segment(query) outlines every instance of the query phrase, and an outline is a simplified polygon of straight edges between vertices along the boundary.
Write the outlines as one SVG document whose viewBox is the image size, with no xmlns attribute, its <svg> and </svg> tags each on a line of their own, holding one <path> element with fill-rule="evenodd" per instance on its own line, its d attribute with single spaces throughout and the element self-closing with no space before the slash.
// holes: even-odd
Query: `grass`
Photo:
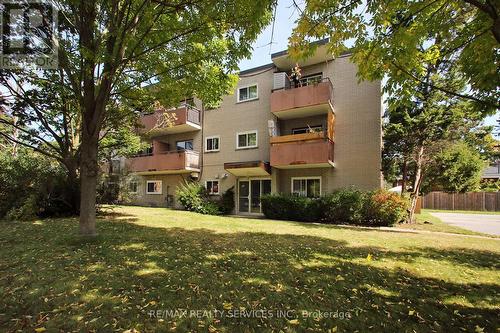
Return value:
<svg viewBox="0 0 500 333">
<path fill-rule="evenodd" d="M 117 207 L 98 221 L 99 236 L 92 240 L 76 237 L 77 219 L 52 219 L 30 222 L 2 222 L 0 230 L 0 332 L 44 330 L 48 331 L 153 332 L 353 332 L 447 332 L 474 331 L 495 332 L 500 308 L 499 240 L 427 234 L 414 234 L 253 219 L 205 216 L 160 208 Z M 193 313 L 178 311 L 176 317 L 165 310 L 213 311 Z M 250 312 L 254 310 L 252 318 L 242 318 Z"/>
</svg>

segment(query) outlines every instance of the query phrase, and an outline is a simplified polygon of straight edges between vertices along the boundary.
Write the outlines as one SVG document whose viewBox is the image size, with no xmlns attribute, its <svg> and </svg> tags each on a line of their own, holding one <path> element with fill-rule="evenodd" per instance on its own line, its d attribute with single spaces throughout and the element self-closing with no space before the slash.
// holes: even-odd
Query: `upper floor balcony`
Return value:
<svg viewBox="0 0 500 333">
<path fill-rule="evenodd" d="M 174 108 L 167 111 L 158 111 L 151 114 L 145 115 L 141 118 L 141 122 L 144 127 L 143 133 L 150 137 L 156 137 L 171 134 L 188 132 L 200 130 L 201 128 L 201 111 L 186 104 L 176 108 Z"/>
<path fill-rule="evenodd" d="M 333 167 L 334 163 L 334 144 L 325 133 L 321 132 L 308 133 L 289 135 L 271 137 L 270 162 L 271 166 L 280 169 L 302 168 Z"/>
<path fill-rule="evenodd" d="M 297 88 L 292 84 L 283 84 L 281 89 L 274 89 L 271 95 L 271 111 L 278 119 L 286 119 L 299 118 L 319 115 L 324 114 L 328 114 L 328 112 L 333 112 L 332 99 L 333 89 L 332 84 L 329 78 L 323 78 L 313 81 L 308 81 L 302 82 Z M 286 77 L 281 79 L 278 75 L 275 80 L 286 80 Z"/>
<path fill-rule="evenodd" d="M 175 174 L 195 172 L 200 172 L 200 155 L 197 151 L 187 150 L 180 151 L 176 150 L 138 156 L 131 158 L 127 160 L 127 167 L 129 171 L 142 175 L 155 174 Z"/>
</svg>

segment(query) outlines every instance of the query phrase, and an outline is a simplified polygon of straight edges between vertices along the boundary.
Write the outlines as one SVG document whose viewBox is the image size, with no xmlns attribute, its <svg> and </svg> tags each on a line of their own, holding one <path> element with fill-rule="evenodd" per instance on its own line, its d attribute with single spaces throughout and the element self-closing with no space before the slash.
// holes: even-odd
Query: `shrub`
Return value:
<svg viewBox="0 0 500 333">
<path fill-rule="evenodd" d="M 14 220 L 21 220 L 52 216 L 65 216 L 77 213 L 78 189 L 69 186 L 66 172 L 58 163 L 38 154 L 27 150 L 21 149 L 15 157 L 11 152 L 0 152 L 0 218 L 4 217 Z"/>
<path fill-rule="evenodd" d="M 409 205 L 407 198 L 401 196 L 395 193 L 384 190 L 378 190 L 371 193 L 365 205 L 363 224 L 369 226 L 390 226 L 402 222 L 407 218 Z"/>
<path fill-rule="evenodd" d="M 198 183 L 192 182 L 186 182 L 186 183 L 178 187 L 176 191 L 176 195 L 177 199 L 184 208 L 189 211 L 200 212 L 204 209 L 203 208 L 204 202 L 206 198 L 206 191 L 204 187 Z"/>
<path fill-rule="evenodd" d="M 372 192 L 365 192 L 353 189 L 342 189 L 334 192 L 321 198 L 315 199 L 283 194 L 272 194 L 264 196 L 261 199 L 263 213 L 267 218 L 274 219 L 289 220 L 305 222 L 318 222 L 336 224 L 353 224 L 369 226 L 390 226 L 402 221 L 406 218 L 408 206 L 408 200 L 394 193 L 386 191 L 380 190 Z"/>
<path fill-rule="evenodd" d="M 366 193 L 353 189 L 341 189 L 343 190 L 338 190 L 322 198 L 321 199 L 321 222 L 335 224 L 360 224 L 363 219 L 364 209 L 367 198 Z"/>
<path fill-rule="evenodd" d="M 204 214 L 212 215 L 229 214 L 234 208 L 234 192 L 231 188 L 223 194 L 221 200 L 212 200 L 209 196 L 205 188 L 201 184 L 194 182 L 187 182 L 176 189 L 176 198 L 186 210 Z"/>
<path fill-rule="evenodd" d="M 218 202 L 219 209 L 221 214 L 226 215 L 232 213 L 234 209 L 235 204 L 234 203 L 234 187 L 232 187 L 223 193 L 221 198 Z"/>
<path fill-rule="evenodd" d="M 274 194 L 269 194 L 261 197 L 262 211 L 267 218 L 275 219 L 288 220 L 307 222 L 313 222 L 318 221 L 320 212 L 320 200 L 318 199 L 309 198 L 292 195 Z"/>
</svg>

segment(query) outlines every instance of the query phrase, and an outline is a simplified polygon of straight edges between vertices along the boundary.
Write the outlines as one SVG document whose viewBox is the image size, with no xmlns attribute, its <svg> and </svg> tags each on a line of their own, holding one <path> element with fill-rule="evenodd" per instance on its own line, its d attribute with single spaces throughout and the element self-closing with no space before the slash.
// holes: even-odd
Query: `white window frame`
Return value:
<svg viewBox="0 0 500 333">
<path fill-rule="evenodd" d="M 220 150 L 220 148 L 221 140 L 219 135 L 215 135 L 217 136 L 207 136 L 205 139 L 205 152 L 219 152 Z M 217 149 L 213 149 L 209 150 L 208 147 L 208 140 L 210 140 L 211 139 L 218 139 L 218 147 Z"/>
<path fill-rule="evenodd" d="M 237 103 L 241 103 L 250 101 L 257 100 L 259 97 L 259 91 L 258 84 L 256 83 L 252 83 L 254 84 L 251 84 L 243 86 L 237 88 Z M 243 100 L 240 99 L 240 90 L 243 89 L 252 87 L 255 86 L 256 88 L 256 93 L 257 91 L 256 97 Z"/>
<path fill-rule="evenodd" d="M 217 179 L 210 179 L 205 181 L 205 187 L 207 190 L 208 191 L 208 182 L 217 182 L 218 184 L 217 189 L 218 187 L 218 192 L 208 192 L 208 194 L 211 195 L 219 195 L 220 193 L 220 181 Z M 213 188 L 213 183 L 212 185 L 212 190 Z"/>
<path fill-rule="evenodd" d="M 131 181 L 129 183 L 129 193 L 132 194 L 137 194 L 139 191 L 139 182 L 135 180 Z M 130 189 L 130 185 L 133 183 L 137 184 L 136 185 L 136 191 L 131 191 Z"/>
<path fill-rule="evenodd" d="M 236 133 L 236 149 L 249 149 L 258 148 L 258 130 L 249 130 L 251 131 L 240 132 Z M 254 134 L 255 132 L 256 138 L 256 144 L 252 146 L 246 146 L 240 147 L 239 144 L 239 136 L 242 135 Z M 248 140 L 247 138 L 247 142 L 248 144 Z"/>
<path fill-rule="evenodd" d="M 146 194 L 148 194 L 161 195 L 163 191 L 163 187 L 162 180 L 150 180 L 146 181 Z M 149 190 L 149 186 L 147 186 L 151 183 L 155 183 L 158 182 L 160 183 L 160 192 L 150 192 Z"/>
<path fill-rule="evenodd" d="M 322 177 L 320 176 L 311 176 L 309 177 L 291 177 L 291 194 L 295 194 L 293 184 L 295 179 L 296 180 L 305 180 L 318 179 L 319 181 L 319 194 L 321 197 L 322 193 Z M 306 191 L 307 191 L 307 185 L 306 187 Z M 306 197 L 307 197 L 307 193 L 306 192 Z"/>
</svg>

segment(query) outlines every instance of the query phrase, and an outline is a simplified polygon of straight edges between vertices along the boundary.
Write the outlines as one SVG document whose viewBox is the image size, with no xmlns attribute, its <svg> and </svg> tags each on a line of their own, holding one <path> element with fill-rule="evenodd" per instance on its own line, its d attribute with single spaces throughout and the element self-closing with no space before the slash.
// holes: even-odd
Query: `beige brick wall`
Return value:
<svg viewBox="0 0 500 333">
<path fill-rule="evenodd" d="M 204 185 L 206 180 L 212 180 L 227 174 L 223 167 L 224 163 L 248 161 L 269 161 L 269 143 L 268 120 L 275 118 L 270 111 L 270 98 L 273 81 L 273 69 L 268 69 L 245 76 L 241 76 L 238 85 L 233 94 L 224 97 L 221 106 L 217 109 L 205 111 L 205 117 L 203 127 L 204 137 L 220 135 L 220 151 L 203 154 L 203 169 L 201 179 Z M 237 149 L 236 140 L 237 132 L 258 130 L 258 148 L 246 149 Z M 237 103 L 237 88 L 255 84 L 258 84 L 258 99 L 252 101 Z M 229 173 L 227 178 L 219 179 L 222 193 L 236 184 L 236 178 Z"/>
<path fill-rule="evenodd" d="M 322 190 L 324 194 L 338 188 L 353 186 L 367 190 L 378 188 L 382 186 L 381 171 L 381 82 L 358 82 L 356 66 L 349 61 L 349 57 L 341 57 L 331 62 L 313 65 L 302 69 L 303 75 L 322 73 L 324 77 L 329 77 L 333 85 L 333 104 L 336 117 L 335 128 L 335 145 L 334 168 L 310 168 L 281 170 L 273 169 L 272 179 L 278 180 L 272 185 L 275 191 L 289 193 L 291 189 L 291 177 L 304 177 L 322 176 Z M 208 180 L 219 180 L 221 193 L 236 185 L 238 179 L 224 170 L 224 163 L 250 161 L 269 161 L 269 144 L 268 121 L 275 118 L 270 111 L 270 98 L 272 90 L 274 68 L 268 68 L 241 76 L 238 85 L 233 94 L 224 97 L 219 109 L 205 111 L 202 131 L 173 135 L 163 138 L 173 149 L 176 140 L 194 138 L 194 150 L 205 151 L 204 138 L 211 136 L 220 136 L 220 151 L 201 154 L 203 166 L 200 179 L 203 185 Z M 171 175 L 167 176 L 147 176 L 143 179 L 163 179 L 164 195 L 146 195 L 144 192 L 145 180 L 142 185 L 144 191 L 138 195 L 137 203 L 160 205 L 164 202 L 168 185 L 170 194 L 175 194 L 175 187 L 186 175 Z M 282 135 L 291 134 L 291 128 L 322 124 L 326 129 L 326 115 L 279 122 Z M 237 150 L 236 145 L 236 133 L 251 130 L 258 130 L 258 148 Z M 257 83 L 259 99 L 237 104 L 237 88 Z"/>
</svg>

